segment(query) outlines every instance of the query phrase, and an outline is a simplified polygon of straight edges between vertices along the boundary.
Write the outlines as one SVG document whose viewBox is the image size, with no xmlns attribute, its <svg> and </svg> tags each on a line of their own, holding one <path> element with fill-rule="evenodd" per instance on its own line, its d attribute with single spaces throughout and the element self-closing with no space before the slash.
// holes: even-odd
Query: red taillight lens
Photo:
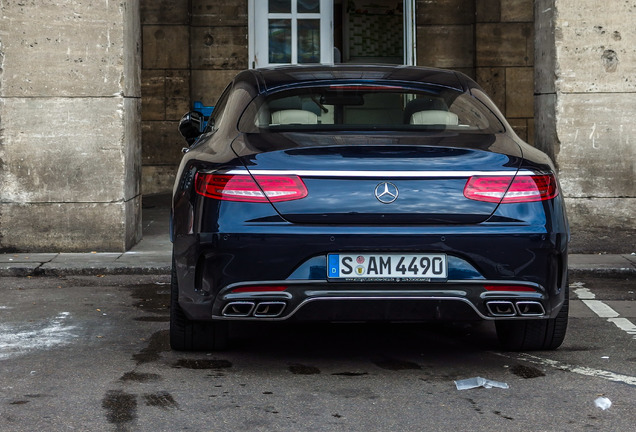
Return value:
<svg viewBox="0 0 636 432">
<path fill-rule="evenodd" d="M 556 179 L 553 174 L 547 175 L 529 175 L 507 176 L 476 176 L 470 177 L 464 189 L 464 196 L 470 199 L 480 201 L 498 203 L 515 203 L 539 201 L 552 199 L 558 195 L 558 189 Z"/>
<path fill-rule="evenodd" d="M 306 187 L 299 176 L 276 176 L 258 175 L 253 177 L 249 175 L 232 175 L 204 173 L 197 173 L 195 180 L 195 188 L 197 193 L 207 197 L 222 200 L 249 202 L 276 202 L 300 199 L 308 196 Z"/>
<path fill-rule="evenodd" d="M 520 285 L 484 285 L 484 289 L 488 291 L 496 291 L 517 292 L 537 292 L 534 288 L 526 286 Z"/>
<path fill-rule="evenodd" d="M 287 286 L 282 286 L 274 285 L 272 286 L 249 286 L 239 287 L 232 290 L 233 293 L 239 293 L 260 292 L 279 292 L 287 290 Z"/>
</svg>

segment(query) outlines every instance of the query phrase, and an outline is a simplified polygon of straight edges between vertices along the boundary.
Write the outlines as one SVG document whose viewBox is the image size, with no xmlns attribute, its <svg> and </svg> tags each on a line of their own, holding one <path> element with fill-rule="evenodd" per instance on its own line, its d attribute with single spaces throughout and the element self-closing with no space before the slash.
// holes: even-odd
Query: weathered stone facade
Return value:
<svg viewBox="0 0 636 432">
<path fill-rule="evenodd" d="M 536 8 L 538 35 L 537 41 L 541 43 L 541 49 L 536 52 L 539 67 L 536 77 L 536 112 L 541 114 L 540 130 L 542 138 L 539 147 L 549 152 L 559 167 L 561 181 L 574 230 L 585 230 L 590 227 L 607 226 L 618 230 L 636 230 L 636 126 L 633 121 L 636 115 L 636 1 L 615 1 L 600 3 L 590 0 L 546 0 L 537 2 Z"/>
<path fill-rule="evenodd" d="M 126 250 L 141 238 L 140 145 L 140 78 L 139 74 L 140 34 L 138 1 L 114 2 L 33 0 L 1 2 L 0 44 L 0 250 L 58 251 Z"/>
<path fill-rule="evenodd" d="M 143 165 L 142 190 L 144 194 L 164 193 L 172 189 L 175 171 L 181 156 L 181 149 L 185 143 L 177 131 L 178 122 L 182 115 L 191 109 L 194 101 L 199 101 L 206 105 L 213 106 L 224 88 L 236 73 L 248 67 L 247 30 L 248 26 L 247 0 L 192 0 L 191 5 L 186 2 L 171 0 L 156 1 L 150 0 L 141 0 L 141 14 L 143 33 L 142 96 Z"/>
<path fill-rule="evenodd" d="M 177 131 L 178 120 L 197 100 L 212 106 L 231 77 L 248 66 L 248 0 L 129 0 L 97 2 L 86 0 L 6 0 L 1 3 L 0 56 L 0 250 L 48 251 L 125 250 L 139 240 L 141 232 L 141 194 L 170 192 L 183 143 Z M 636 127 L 631 120 L 636 116 L 636 2 L 631 0 L 600 3 L 589 0 L 416 0 L 416 64 L 461 70 L 477 80 L 494 99 L 518 134 L 551 155 L 558 166 L 574 229 L 600 225 L 636 231 L 636 191 L 635 185 Z"/>
</svg>

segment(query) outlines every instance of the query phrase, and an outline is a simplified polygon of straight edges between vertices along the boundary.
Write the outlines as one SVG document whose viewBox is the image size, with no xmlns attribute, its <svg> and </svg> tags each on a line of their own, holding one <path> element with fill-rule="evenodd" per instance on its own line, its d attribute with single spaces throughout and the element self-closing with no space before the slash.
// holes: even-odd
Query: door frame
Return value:
<svg viewBox="0 0 636 432">
<path fill-rule="evenodd" d="M 248 48 L 249 68 L 261 67 L 269 64 L 266 62 L 259 62 L 258 56 L 267 55 L 266 49 L 261 48 L 257 48 L 258 44 L 263 48 L 264 40 L 263 36 L 258 37 L 257 33 L 259 26 L 256 21 L 258 15 L 267 22 L 267 13 L 263 14 L 264 7 L 268 3 L 264 0 L 252 0 L 248 0 Z M 403 11 L 404 21 L 403 30 L 404 45 L 403 65 L 416 65 L 416 0 L 403 0 Z M 321 11 L 320 15 L 328 14 L 323 21 L 321 16 L 321 59 L 326 60 L 321 63 L 333 64 L 333 54 L 334 40 L 333 33 L 334 29 L 333 20 L 333 0 L 321 0 Z M 292 41 L 293 46 L 297 41 Z M 324 40 L 327 44 L 322 44 Z"/>
</svg>

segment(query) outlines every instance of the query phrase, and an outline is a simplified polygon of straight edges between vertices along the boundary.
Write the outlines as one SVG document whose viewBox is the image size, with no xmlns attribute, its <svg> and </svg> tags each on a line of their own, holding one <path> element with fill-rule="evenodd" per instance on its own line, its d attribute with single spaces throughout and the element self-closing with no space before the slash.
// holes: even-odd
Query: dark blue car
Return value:
<svg viewBox="0 0 636 432">
<path fill-rule="evenodd" d="M 179 128 L 191 145 L 183 157 L 175 183 L 171 226 L 174 249 L 170 333 L 173 350 L 210 350 L 223 348 L 227 342 L 229 323 L 236 320 L 263 321 L 431 321 L 494 320 L 502 347 L 509 350 L 555 349 L 563 343 L 568 317 L 567 250 L 570 232 L 554 166 L 548 157 L 518 138 L 497 108 L 477 84 L 459 72 L 415 67 L 333 65 L 329 66 L 289 66 L 240 72 L 221 95 L 204 131 L 200 112 L 187 113 Z"/>
</svg>

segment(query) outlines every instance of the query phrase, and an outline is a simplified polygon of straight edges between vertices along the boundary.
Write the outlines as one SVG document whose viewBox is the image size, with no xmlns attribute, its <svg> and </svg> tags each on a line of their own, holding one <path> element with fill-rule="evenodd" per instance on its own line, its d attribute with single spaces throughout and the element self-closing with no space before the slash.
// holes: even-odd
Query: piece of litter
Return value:
<svg viewBox="0 0 636 432">
<path fill-rule="evenodd" d="M 609 356 L 603 356 L 600 358 L 605 359 L 609 359 Z"/>
<path fill-rule="evenodd" d="M 595 406 L 603 410 L 607 410 L 611 407 L 612 403 L 609 398 L 605 397 L 599 397 L 593 402 L 595 402 Z"/>
<path fill-rule="evenodd" d="M 481 387 L 488 388 L 497 388 L 508 389 L 509 385 L 506 383 L 487 379 L 480 377 L 471 378 L 455 381 L 454 380 L 457 390 L 463 390 Z"/>
</svg>

